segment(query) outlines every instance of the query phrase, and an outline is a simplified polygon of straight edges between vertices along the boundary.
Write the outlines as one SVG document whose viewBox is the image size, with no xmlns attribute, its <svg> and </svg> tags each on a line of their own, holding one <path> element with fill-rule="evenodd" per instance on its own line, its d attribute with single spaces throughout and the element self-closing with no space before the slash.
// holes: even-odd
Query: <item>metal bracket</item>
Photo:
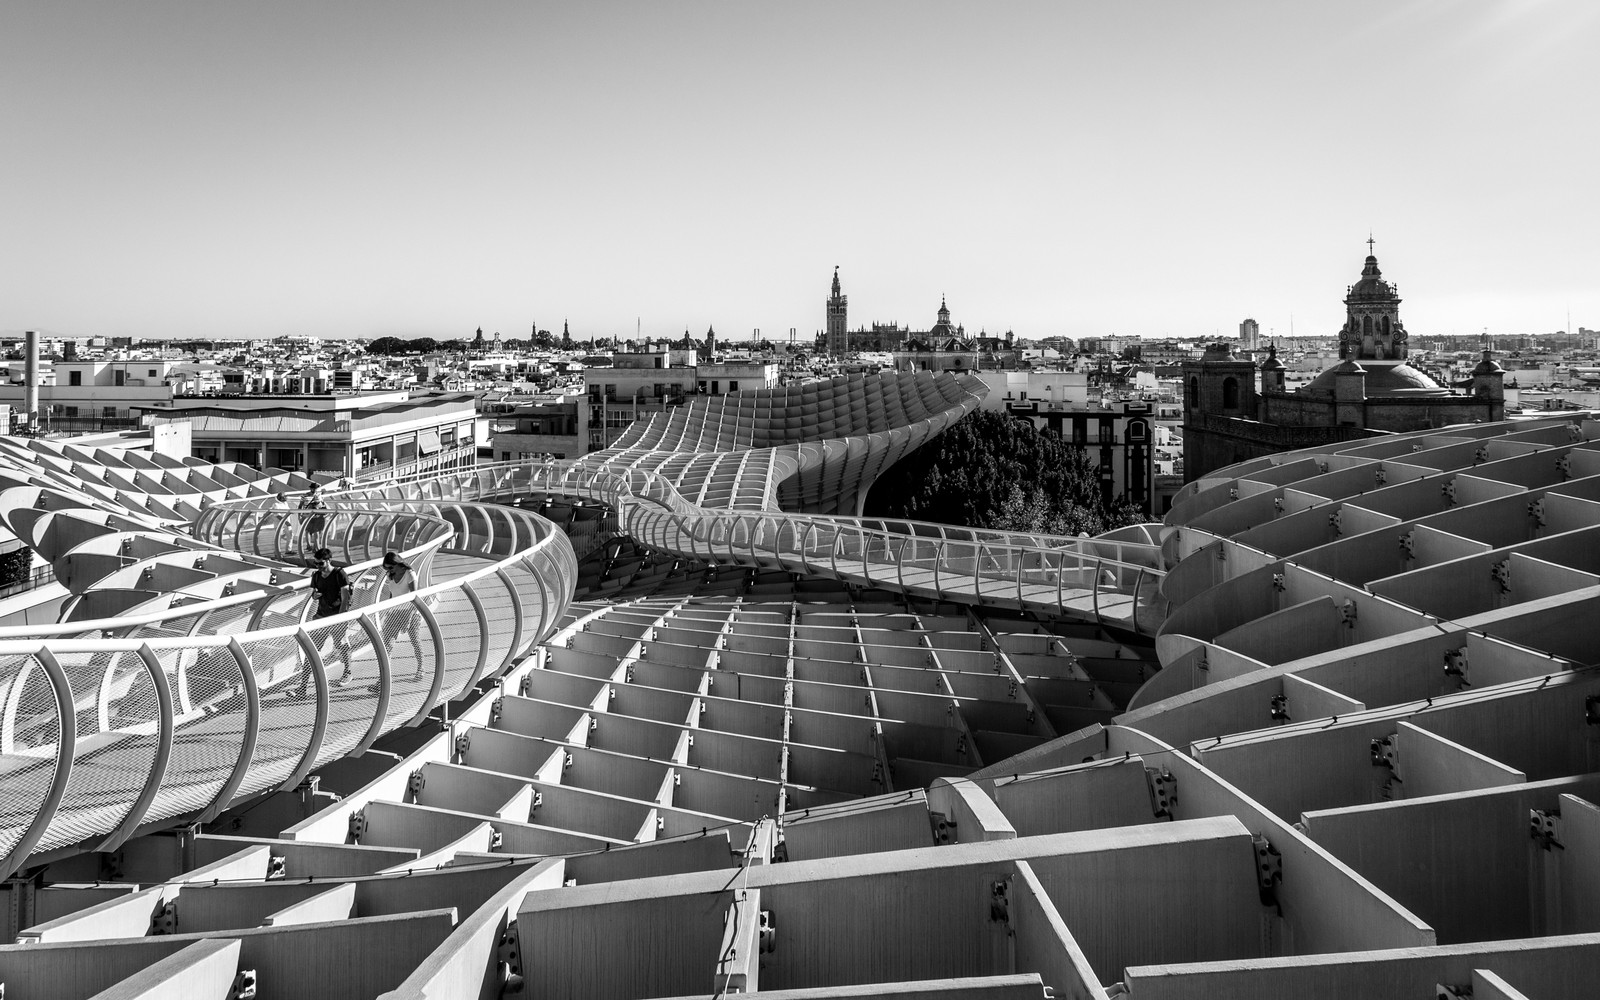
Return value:
<svg viewBox="0 0 1600 1000">
<path fill-rule="evenodd" d="M 269 859 L 266 875 L 266 881 L 285 879 L 287 875 L 287 863 L 286 856 L 282 855 L 272 854 Z"/>
<path fill-rule="evenodd" d="M 359 843 L 361 838 L 365 836 L 368 830 L 368 822 L 363 810 L 359 810 L 350 814 L 348 821 L 348 833 L 352 843 Z"/>
<path fill-rule="evenodd" d="M 1384 468 L 1381 466 L 1375 470 L 1374 475 L 1375 484 L 1380 487 L 1386 485 L 1387 481 L 1387 474 Z"/>
<path fill-rule="evenodd" d="M 930 810 L 929 817 L 933 841 L 937 845 L 956 843 L 956 822 L 948 818 L 944 813 Z"/>
<path fill-rule="evenodd" d="M 1399 546 L 1405 559 L 1410 560 L 1416 558 L 1416 530 L 1412 529 L 1399 537 Z"/>
<path fill-rule="evenodd" d="M 1285 574 L 1282 573 L 1272 574 L 1272 585 L 1274 590 L 1278 592 L 1284 592 L 1286 589 L 1286 581 Z"/>
<path fill-rule="evenodd" d="M 1292 721 L 1288 709 L 1288 695 L 1279 693 L 1270 699 L 1269 716 L 1274 722 L 1287 722 Z"/>
<path fill-rule="evenodd" d="M 1547 522 L 1543 498 L 1542 497 L 1529 501 L 1527 506 L 1529 515 L 1534 522 L 1536 528 L 1542 528 L 1546 526 Z"/>
<path fill-rule="evenodd" d="M 1336 510 L 1328 515 L 1328 523 L 1332 530 L 1335 536 L 1342 535 L 1341 520 L 1341 510 Z"/>
<path fill-rule="evenodd" d="M 1441 494 L 1445 507 L 1452 507 L 1457 503 L 1456 494 L 1456 487 L 1453 479 L 1441 486 Z"/>
<path fill-rule="evenodd" d="M 228 1000 L 254 1000 L 257 995 L 257 973 L 255 969 L 244 969 L 238 971 L 232 983 L 228 996 Z"/>
<path fill-rule="evenodd" d="M 1176 779 L 1164 765 L 1160 769 L 1144 768 L 1150 793 L 1153 815 L 1157 818 L 1173 818 L 1173 807 L 1178 803 Z"/>
<path fill-rule="evenodd" d="M 1492 579 L 1498 586 L 1502 594 L 1509 593 L 1511 589 L 1511 576 L 1510 561 L 1509 557 L 1493 564 L 1491 572 Z"/>
<path fill-rule="evenodd" d="M 1397 734 L 1391 734 L 1385 737 L 1371 740 L 1370 745 L 1370 754 L 1371 764 L 1376 767 L 1384 767 L 1393 772 L 1398 772 Z"/>
<path fill-rule="evenodd" d="M 775 952 L 776 948 L 776 930 L 775 919 L 771 910 L 760 910 L 758 918 L 758 931 L 759 953 L 768 954 Z"/>
<path fill-rule="evenodd" d="M 501 720 L 503 711 L 504 699 L 503 697 L 497 697 L 491 702 L 490 719 L 490 724 L 496 724 Z"/>
<path fill-rule="evenodd" d="M 1254 834 L 1252 840 L 1256 861 L 1259 894 L 1263 906 L 1277 906 L 1277 888 L 1282 882 L 1282 858 L 1280 853 L 1263 834 Z"/>
<path fill-rule="evenodd" d="M 1341 623 L 1350 628 L 1354 628 L 1356 624 L 1358 612 L 1356 601 L 1352 598 L 1346 598 L 1341 607 Z"/>
<path fill-rule="evenodd" d="M 991 892 L 989 904 L 989 918 L 991 922 L 1007 925 L 1009 929 L 1010 921 L 1009 890 L 1010 882 L 1009 878 L 995 880 L 991 882 Z"/>
<path fill-rule="evenodd" d="M 168 900 L 152 915 L 149 934 L 153 936 L 172 935 L 177 933 L 178 921 L 177 917 L 176 900 Z"/>
<path fill-rule="evenodd" d="M 408 791 L 414 798 L 419 795 L 425 786 L 425 775 L 424 770 L 420 768 L 411 772 L 408 779 Z"/>
<path fill-rule="evenodd" d="M 1556 848 L 1565 849 L 1559 838 L 1558 821 L 1560 817 L 1559 810 L 1546 811 L 1537 809 L 1529 809 L 1530 837 L 1546 851 Z"/>
<path fill-rule="evenodd" d="M 503 977 L 502 996 L 520 993 L 523 985 L 522 968 L 517 920 L 512 919 L 507 924 L 500 936 L 496 952 L 496 959 L 500 966 Z"/>
<path fill-rule="evenodd" d="M 1464 686 L 1468 684 L 1467 677 L 1469 665 L 1468 646 L 1463 646 L 1453 650 L 1449 650 L 1444 653 L 1444 672 L 1447 676 L 1459 678 Z"/>
</svg>

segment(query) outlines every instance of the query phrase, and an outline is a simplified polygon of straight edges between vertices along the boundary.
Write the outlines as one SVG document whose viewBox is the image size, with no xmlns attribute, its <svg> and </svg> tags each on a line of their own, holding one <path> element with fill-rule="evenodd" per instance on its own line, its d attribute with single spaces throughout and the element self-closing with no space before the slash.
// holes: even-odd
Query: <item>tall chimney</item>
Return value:
<svg viewBox="0 0 1600 1000">
<path fill-rule="evenodd" d="M 36 431 L 38 424 L 39 392 L 39 335 L 37 331 L 30 330 L 25 332 L 25 413 L 24 424 L 29 433 Z"/>
</svg>

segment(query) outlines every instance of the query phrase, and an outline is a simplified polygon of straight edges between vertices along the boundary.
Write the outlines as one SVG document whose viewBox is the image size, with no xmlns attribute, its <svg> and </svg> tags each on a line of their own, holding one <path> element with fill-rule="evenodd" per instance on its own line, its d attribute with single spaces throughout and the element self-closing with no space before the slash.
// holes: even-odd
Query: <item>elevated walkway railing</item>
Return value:
<svg viewBox="0 0 1600 1000">
<path fill-rule="evenodd" d="M 434 708 L 508 666 L 553 630 L 573 592 L 577 569 L 570 543 L 552 523 L 532 513 L 495 504 L 391 501 L 333 505 L 319 541 L 354 561 L 355 608 L 335 617 L 307 621 L 313 607 L 304 577 L 253 584 L 257 592 L 213 593 L 133 619 L 70 622 L 23 637 L 0 637 L 0 876 L 81 849 L 111 850 L 137 833 L 182 823 L 204 823 L 241 798 L 295 788 L 314 768 L 367 747 L 386 731 L 422 721 Z M 303 513 L 279 507 L 268 497 L 211 507 L 195 529 L 213 544 L 273 559 L 292 559 L 309 545 Z M 416 556 L 424 571 L 416 593 L 390 596 L 375 561 L 388 546 Z M 231 553 L 199 549 L 177 553 L 185 559 Z"/>
<path fill-rule="evenodd" d="M 1166 603 L 1158 593 L 1164 573 L 1160 547 L 1151 543 L 990 531 L 922 522 L 703 507 L 686 500 L 666 476 L 647 470 L 579 461 L 493 464 L 455 475 L 398 481 L 386 487 L 428 496 L 446 490 L 461 498 L 511 497 L 532 492 L 556 493 L 605 502 L 616 508 L 623 529 L 645 544 L 689 557 L 826 575 L 897 592 L 919 594 L 953 602 L 1012 607 L 1092 621 L 1153 636 L 1166 615 Z"/>
</svg>

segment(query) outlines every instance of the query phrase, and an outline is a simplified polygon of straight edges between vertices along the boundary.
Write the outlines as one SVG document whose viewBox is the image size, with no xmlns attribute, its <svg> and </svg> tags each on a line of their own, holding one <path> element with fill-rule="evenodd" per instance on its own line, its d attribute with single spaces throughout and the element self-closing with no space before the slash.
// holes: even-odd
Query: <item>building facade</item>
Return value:
<svg viewBox="0 0 1600 1000">
<path fill-rule="evenodd" d="M 1254 351 L 1258 349 L 1260 340 L 1259 325 L 1253 318 L 1246 318 L 1239 325 L 1239 343 L 1242 350 L 1247 351 Z"/>
<path fill-rule="evenodd" d="M 170 407 L 143 411 L 147 423 L 158 425 L 173 421 L 190 422 L 194 457 L 207 462 L 235 462 L 254 469 L 275 468 L 326 478 L 370 479 L 425 469 L 468 468 L 476 463 L 475 419 L 477 398 L 470 394 L 412 395 L 404 391 L 361 395 L 304 395 L 177 398 Z"/>
<path fill-rule="evenodd" d="M 1293 392 L 1286 389 L 1285 368 L 1273 347 L 1259 367 L 1234 352 L 1232 343 L 1213 344 L 1200 359 L 1184 364 L 1184 472 L 1191 481 L 1219 467 L 1283 451 L 1348 441 L 1380 434 L 1502 420 L 1505 415 L 1504 372 L 1486 350 L 1468 385 L 1446 388 L 1408 364 L 1408 335 L 1399 317 L 1400 298 L 1395 286 L 1384 279 L 1375 256 L 1367 255 L 1360 279 L 1346 290 L 1346 319 L 1339 335 L 1340 362 Z"/>
</svg>

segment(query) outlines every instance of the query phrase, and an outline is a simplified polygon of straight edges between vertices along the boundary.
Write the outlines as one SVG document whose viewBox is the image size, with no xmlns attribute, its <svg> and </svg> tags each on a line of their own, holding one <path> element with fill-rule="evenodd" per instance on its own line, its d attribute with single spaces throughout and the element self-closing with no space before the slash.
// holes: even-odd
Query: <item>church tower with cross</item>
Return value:
<svg viewBox="0 0 1600 1000">
<path fill-rule="evenodd" d="M 1504 372 L 1487 350 L 1469 378 L 1444 386 L 1408 363 L 1408 336 L 1397 311 L 1401 300 L 1396 286 L 1382 277 L 1371 236 L 1359 281 L 1347 287 L 1345 322 L 1339 333 L 1339 362 L 1298 388 L 1288 388 L 1285 366 L 1274 350 L 1258 370 L 1250 361 L 1232 355 L 1229 344 L 1214 345 L 1201 360 L 1185 362 L 1184 475 L 1190 481 L 1230 464 L 1301 447 L 1358 440 L 1375 435 L 1505 419 Z"/>
<path fill-rule="evenodd" d="M 1407 334 L 1398 316 L 1398 308 L 1401 300 L 1394 285 L 1383 278 L 1373 251 L 1375 240 L 1369 235 L 1369 251 L 1359 280 L 1348 288 L 1345 300 L 1347 319 L 1340 333 L 1340 358 L 1361 361 L 1405 360 L 1408 355 Z"/>
</svg>

